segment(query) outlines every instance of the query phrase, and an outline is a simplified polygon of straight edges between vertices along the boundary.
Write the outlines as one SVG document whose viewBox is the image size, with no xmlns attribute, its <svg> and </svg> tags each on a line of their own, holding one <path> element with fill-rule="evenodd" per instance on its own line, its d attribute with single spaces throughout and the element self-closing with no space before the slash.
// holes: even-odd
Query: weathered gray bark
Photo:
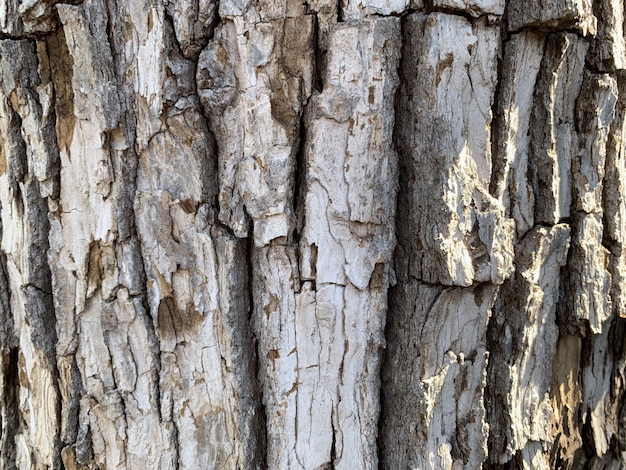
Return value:
<svg viewBox="0 0 626 470">
<path fill-rule="evenodd" d="M 542 1 L 504 0 L 311 0 L 192 0 L 140 2 L 136 0 L 0 1 L 0 469 L 88 468 L 341 469 L 620 468 L 626 465 L 626 246 L 626 55 L 623 2 L 612 0 Z"/>
</svg>

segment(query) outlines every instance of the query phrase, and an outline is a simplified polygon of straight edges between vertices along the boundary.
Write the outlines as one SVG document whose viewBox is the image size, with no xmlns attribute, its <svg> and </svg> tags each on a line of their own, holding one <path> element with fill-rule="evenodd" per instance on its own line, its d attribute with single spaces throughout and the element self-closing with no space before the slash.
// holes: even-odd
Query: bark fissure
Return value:
<svg viewBox="0 0 626 470">
<path fill-rule="evenodd" d="M 8 345 L 3 345 L 3 350 L 2 358 L 3 366 L 3 389 L 2 412 L 0 423 L 0 438 L 2 442 L 2 454 L 4 459 L 3 463 L 7 469 L 17 469 L 15 446 L 12 438 L 19 433 L 20 426 L 18 392 L 19 392 L 18 361 L 18 347 L 7 348 Z"/>
</svg>

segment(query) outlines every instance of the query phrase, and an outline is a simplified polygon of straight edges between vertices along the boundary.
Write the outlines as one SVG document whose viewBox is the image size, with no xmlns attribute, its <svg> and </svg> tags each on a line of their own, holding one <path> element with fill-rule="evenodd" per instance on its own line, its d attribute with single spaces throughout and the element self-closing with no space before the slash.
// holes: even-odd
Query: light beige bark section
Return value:
<svg viewBox="0 0 626 470">
<path fill-rule="evenodd" d="M 494 124 L 494 148 L 493 175 L 491 185 L 491 191 L 495 198 L 501 199 L 503 205 L 508 208 L 516 226 L 517 236 L 521 237 L 534 226 L 534 193 L 528 177 L 530 142 L 529 133 L 535 85 L 543 56 L 545 39 L 544 35 L 531 32 L 524 32 L 514 35 L 506 42 L 502 59 L 502 71 L 499 83 L 496 117 Z"/>
<path fill-rule="evenodd" d="M 306 118 L 307 130 L 304 156 L 307 164 L 306 179 L 305 220 L 300 245 L 301 279 L 316 282 L 316 304 L 302 312 L 302 323 L 297 322 L 298 361 L 303 383 L 298 406 L 309 412 L 298 413 L 301 428 L 310 419 L 314 431 L 326 436 L 327 455 L 332 449 L 335 468 L 375 468 L 377 464 L 376 430 L 371 426 L 378 421 L 379 407 L 378 393 L 379 381 L 378 375 L 386 310 L 386 293 L 390 278 L 390 264 L 395 244 L 394 229 L 397 159 L 392 143 L 394 121 L 393 104 L 398 80 L 400 22 L 395 17 L 340 24 L 330 32 L 328 60 L 324 77 L 324 90 L 314 96 Z M 306 397 L 318 397 L 315 373 L 324 378 L 319 392 L 328 397 L 322 407 Z M 304 468 L 312 468 L 325 462 L 312 462 Z M 305 347 L 300 355 L 300 345 Z"/>
<path fill-rule="evenodd" d="M 572 200 L 571 191 L 571 162 L 577 147 L 577 137 L 575 127 L 575 107 L 582 83 L 582 75 L 584 60 L 589 44 L 578 36 L 570 33 L 559 33 L 548 37 L 545 53 L 536 85 L 530 129 L 530 164 L 529 171 L 535 197 L 534 224 L 555 224 L 569 217 Z"/>
<path fill-rule="evenodd" d="M 514 222 L 506 217 L 503 205 L 488 193 L 493 171 L 491 155 L 491 112 L 495 91 L 498 32 L 483 19 L 472 24 L 464 18 L 448 14 L 436 13 L 430 15 L 414 14 L 404 19 L 405 43 L 402 65 L 396 136 L 400 154 L 400 186 L 397 227 L 400 246 L 396 254 L 398 285 L 392 290 L 387 335 L 387 350 L 383 376 L 383 411 L 380 437 L 383 468 L 478 468 L 487 457 L 488 429 L 484 404 L 487 360 L 487 328 L 497 287 L 512 273 Z M 447 284 L 471 286 L 466 288 L 445 288 Z"/>
<path fill-rule="evenodd" d="M 406 43 L 402 68 L 403 79 L 399 102 L 398 143 L 406 178 L 398 203 L 400 224 L 407 227 L 400 230 L 405 254 L 399 266 L 415 277 L 429 283 L 468 286 L 475 281 L 500 283 L 510 275 L 512 268 L 512 248 L 513 222 L 505 217 L 502 205 L 488 194 L 492 168 L 490 141 L 491 111 L 495 90 L 498 30 L 480 21 L 474 24 L 459 16 L 436 13 L 430 15 L 414 14 L 405 19 Z"/>
<path fill-rule="evenodd" d="M 490 330 L 490 366 L 487 380 L 490 385 L 490 425 L 491 429 L 490 460 L 502 464 L 510 461 L 517 452 L 522 452 L 523 462 L 530 463 L 530 468 L 549 468 L 548 461 L 541 452 L 542 446 L 552 444 L 553 438 L 551 427 L 553 410 L 548 395 L 558 336 L 558 328 L 556 322 L 556 310 L 559 297 L 559 280 L 560 268 L 566 264 L 570 231 L 568 225 L 560 224 L 550 228 L 537 227 L 528 233 L 516 248 L 516 273 L 502 285 L 494 311 L 493 325 Z"/>
<path fill-rule="evenodd" d="M 582 422 L 588 424 L 596 456 L 601 458 L 609 451 L 611 439 L 616 435 L 620 426 L 616 407 L 611 397 L 611 390 L 617 389 L 613 376 L 613 356 L 607 353 L 611 347 L 610 323 L 600 332 L 592 336 L 590 349 L 591 355 L 589 363 L 582 369 Z"/>
<path fill-rule="evenodd" d="M 560 309 L 562 320 L 570 329 L 581 328 L 582 335 L 588 327 L 593 334 L 600 334 L 612 313 L 610 294 L 611 278 L 608 269 L 609 251 L 603 244 L 603 182 L 605 173 L 606 149 L 608 136 L 614 116 L 615 105 L 617 98 L 617 84 L 610 76 L 586 73 L 582 89 L 577 104 L 577 128 L 580 134 L 578 149 L 574 155 L 572 166 L 572 245 L 569 257 L 568 269 L 564 275 L 564 291 Z"/>
<path fill-rule="evenodd" d="M 117 84 L 111 47 L 106 32 L 107 9 L 101 1 L 92 1 L 80 6 L 58 6 L 69 57 L 64 59 L 71 69 L 61 71 L 71 77 L 71 115 L 56 127 L 61 143 L 60 195 L 51 204 L 50 254 L 59 319 L 59 369 L 64 381 L 64 414 L 78 413 L 79 428 L 75 430 L 76 423 L 67 423 L 68 442 L 78 438 L 80 446 L 65 449 L 64 460 L 86 464 L 92 461 L 109 468 L 123 468 L 143 462 L 153 465 L 172 462 L 174 450 L 168 442 L 168 433 L 160 419 L 158 407 L 158 358 L 153 354 L 154 343 L 153 328 L 142 300 L 141 265 L 137 244 L 123 238 L 125 227 L 117 215 L 129 205 L 124 173 L 129 171 L 124 163 L 129 144 L 120 128 L 124 126 L 122 92 Z M 164 452 L 155 455 L 152 447 L 142 445 L 146 437 Z M 60 83 L 68 79 L 56 74 Z"/>
<path fill-rule="evenodd" d="M 482 15 L 489 15 L 494 18 L 503 14 L 505 7 L 505 2 L 502 0 L 433 0 L 432 4 L 434 8 L 442 8 L 456 10 L 470 15 L 474 17 L 478 17 Z"/>
<path fill-rule="evenodd" d="M 273 244 L 254 251 L 255 293 L 255 327 L 258 338 L 268 424 L 268 466 L 275 468 L 375 468 L 377 464 L 378 376 L 383 336 L 390 263 L 395 242 L 393 230 L 396 171 L 396 157 L 392 148 L 393 108 L 399 58 L 399 20 L 390 18 L 339 24 L 329 32 L 329 54 L 323 79 L 324 89 L 313 96 L 305 120 L 307 132 L 303 156 L 306 167 L 304 187 L 303 224 L 298 257 L 291 245 Z"/>
<path fill-rule="evenodd" d="M 57 444 L 60 428 L 57 412 L 60 399 L 56 376 L 54 316 L 52 303 L 50 271 L 47 262 L 48 232 L 47 207 L 45 197 L 56 189 L 50 180 L 54 171 L 52 167 L 58 157 L 53 136 L 53 124 L 50 105 L 52 92 L 50 82 L 39 74 L 36 42 L 28 40 L 17 41 L 1 40 L 0 45 L 0 62 L 3 78 L 0 88 L 0 123 L 3 169 L 0 175 L 0 195 L 3 226 L 1 247 L 6 255 L 5 268 L 11 293 L 9 307 L 11 312 L 15 339 L 13 356 L 9 357 L 16 377 L 5 376 L 2 381 L 12 380 L 15 387 L 11 413 L 19 414 L 19 421 L 13 429 L 8 415 L 8 432 L 15 432 L 12 436 L 2 437 L 13 441 L 8 445 L 3 445 L 3 451 L 9 448 L 17 466 L 23 468 L 58 465 L 60 460 Z"/>
<path fill-rule="evenodd" d="M 138 146 L 138 164 L 134 207 L 147 279 L 147 298 L 160 351 L 159 398 L 160 412 L 175 451 L 175 464 L 183 468 L 258 468 L 261 460 L 259 453 L 262 441 L 259 402 L 253 376 L 255 357 L 249 332 L 249 288 L 246 243 L 238 240 L 218 224 L 213 204 L 217 191 L 214 142 L 195 91 L 195 63 L 180 53 L 195 54 L 200 43 L 208 41 L 208 18 L 191 38 L 179 15 L 172 28 L 162 7 L 146 5 L 143 11 L 131 6 L 125 13 L 142 34 L 138 54 L 127 58 L 135 72 L 133 84 L 139 114 L 137 122 Z"/>
<path fill-rule="evenodd" d="M 212 128 L 218 142 L 220 221 L 230 227 L 238 237 L 244 237 L 251 233 L 257 246 L 262 246 L 277 238 L 291 235 L 294 219 L 292 203 L 296 153 L 298 148 L 300 117 L 303 105 L 312 93 L 314 16 L 303 14 L 302 6 L 296 8 L 289 2 L 285 4 L 268 4 L 269 10 L 248 9 L 244 14 L 229 4 L 221 5 L 220 9 L 234 8 L 223 13 L 224 21 L 215 32 L 215 36 L 200 55 L 197 79 L 201 98 L 210 119 Z M 288 15 L 283 18 L 281 8 L 286 8 Z"/>
<path fill-rule="evenodd" d="M 369 15 L 383 15 L 387 16 L 402 13 L 409 8 L 411 4 L 411 0 L 347 0 L 341 11 L 346 20 L 355 19 Z M 421 8 L 420 4 L 417 8 Z"/>
<path fill-rule="evenodd" d="M 383 468 L 451 469 L 460 468 L 479 468 L 487 456 L 487 441 L 489 433 L 485 410 L 485 392 L 487 359 L 486 340 L 487 326 L 497 287 L 480 285 L 473 288 L 447 288 L 410 281 L 395 287 L 391 295 L 389 324 L 387 328 L 387 354 L 382 376 L 384 412 L 382 419 L 381 433 Z M 411 357 L 410 364 L 406 363 L 406 357 Z"/>
<path fill-rule="evenodd" d="M 507 9 L 509 31 L 516 31 L 522 28 L 529 27 L 552 31 L 559 30 L 575 29 L 583 35 L 594 35 L 596 32 L 597 20 L 593 13 L 592 0 L 558 0 L 547 2 L 540 0 L 510 0 Z"/>
<path fill-rule="evenodd" d="M 298 460 L 297 447 L 298 440 L 297 424 L 299 388 L 298 373 L 298 354 L 294 319 L 310 301 L 310 286 L 301 286 L 298 271 L 296 247 L 292 245 L 273 243 L 269 246 L 253 249 L 251 255 L 253 278 L 253 294 L 254 308 L 252 314 L 252 326 L 258 340 L 259 362 L 259 378 L 263 387 L 263 403 L 265 407 L 267 441 L 266 456 L 267 466 L 278 469 L 305 468 Z M 307 441 L 310 451 L 309 458 L 329 460 L 330 454 L 318 453 L 321 441 L 329 437 L 317 433 Z M 296 294 L 302 289 L 302 306 L 297 305 Z M 324 451 L 330 450 L 323 446 Z"/>
<path fill-rule="evenodd" d="M 609 270 L 612 278 L 611 295 L 611 301 L 614 315 L 621 317 L 626 317 L 626 248 L 624 236 L 626 232 L 626 172 L 625 148 L 626 124 L 625 118 L 626 102 L 626 81 L 624 75 L 620 74 L 617 78 L 618 98 L 615 109 L 615 116 L 608 136 L 605 167 L 605 174 L 603 184 L 603 228 L 604 242 L 610 250 Z"/>
<path fill-rule="evenodd" d="M 217 227 L 211 206 L 217 189 L 213 168 L 213 141 L 195 93 L 195 66 L 181 54 L 163 7 L 157 5 L 117 4 L 90 1 L 78 6 L 59 5 L 68 57 L 54 59 L 66 68 L 55 74 L 63 118 L 56 123 L 61 149 L 60 195 L 51 205 L 51 260 L 59 325 L 59 368 L 63 385 L 63 416 L 79 415 L 64 426 L 64 440 L 78 443 L 64 448 L 63 458 L 67 465 L 100 465 L 108 468 L 163 467 L 255 467 L 258 458 L 259 398 L 254 399 L 252 369 L 238 370 L 232 363 L 255 363 L 247 321 L 248 297 L 239 294 L 248 290 L 245 245 Z M 112 28 L 133 28 L 136 47 L 128 48 L 120 34 L 107 35 L 108 15 L 119 19 Z"/>
</svg>

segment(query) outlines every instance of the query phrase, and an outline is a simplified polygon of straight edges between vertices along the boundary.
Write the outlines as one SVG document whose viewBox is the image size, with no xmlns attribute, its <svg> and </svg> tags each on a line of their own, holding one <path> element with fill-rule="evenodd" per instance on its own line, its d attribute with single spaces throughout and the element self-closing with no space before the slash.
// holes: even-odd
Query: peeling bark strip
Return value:
<svg viewBox="0 0 626 470">
<path fill-rule="evenodd" d="M 626 62 L 623 2 L 612 0 L 393 0 L 248 0 L 114 1 L 0 0 L 0 468 L 383 469 L 626 468 L 626 246 Z"/>
</svg>

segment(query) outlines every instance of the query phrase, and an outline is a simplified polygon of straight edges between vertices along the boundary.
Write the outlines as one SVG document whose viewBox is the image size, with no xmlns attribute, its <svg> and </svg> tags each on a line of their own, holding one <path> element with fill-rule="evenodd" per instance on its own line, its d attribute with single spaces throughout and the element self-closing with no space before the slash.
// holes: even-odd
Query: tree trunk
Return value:
<svg viewBox="0 0 626 470">
<path fill-rule="evenodd" d="M 114 1 L 0 0 L 0 469 L 407 469 L 618 469 L 626 465 L 626 75 L 623 2 L 615 0 L 393 0 L 258 0 Z"/>
</svg>

